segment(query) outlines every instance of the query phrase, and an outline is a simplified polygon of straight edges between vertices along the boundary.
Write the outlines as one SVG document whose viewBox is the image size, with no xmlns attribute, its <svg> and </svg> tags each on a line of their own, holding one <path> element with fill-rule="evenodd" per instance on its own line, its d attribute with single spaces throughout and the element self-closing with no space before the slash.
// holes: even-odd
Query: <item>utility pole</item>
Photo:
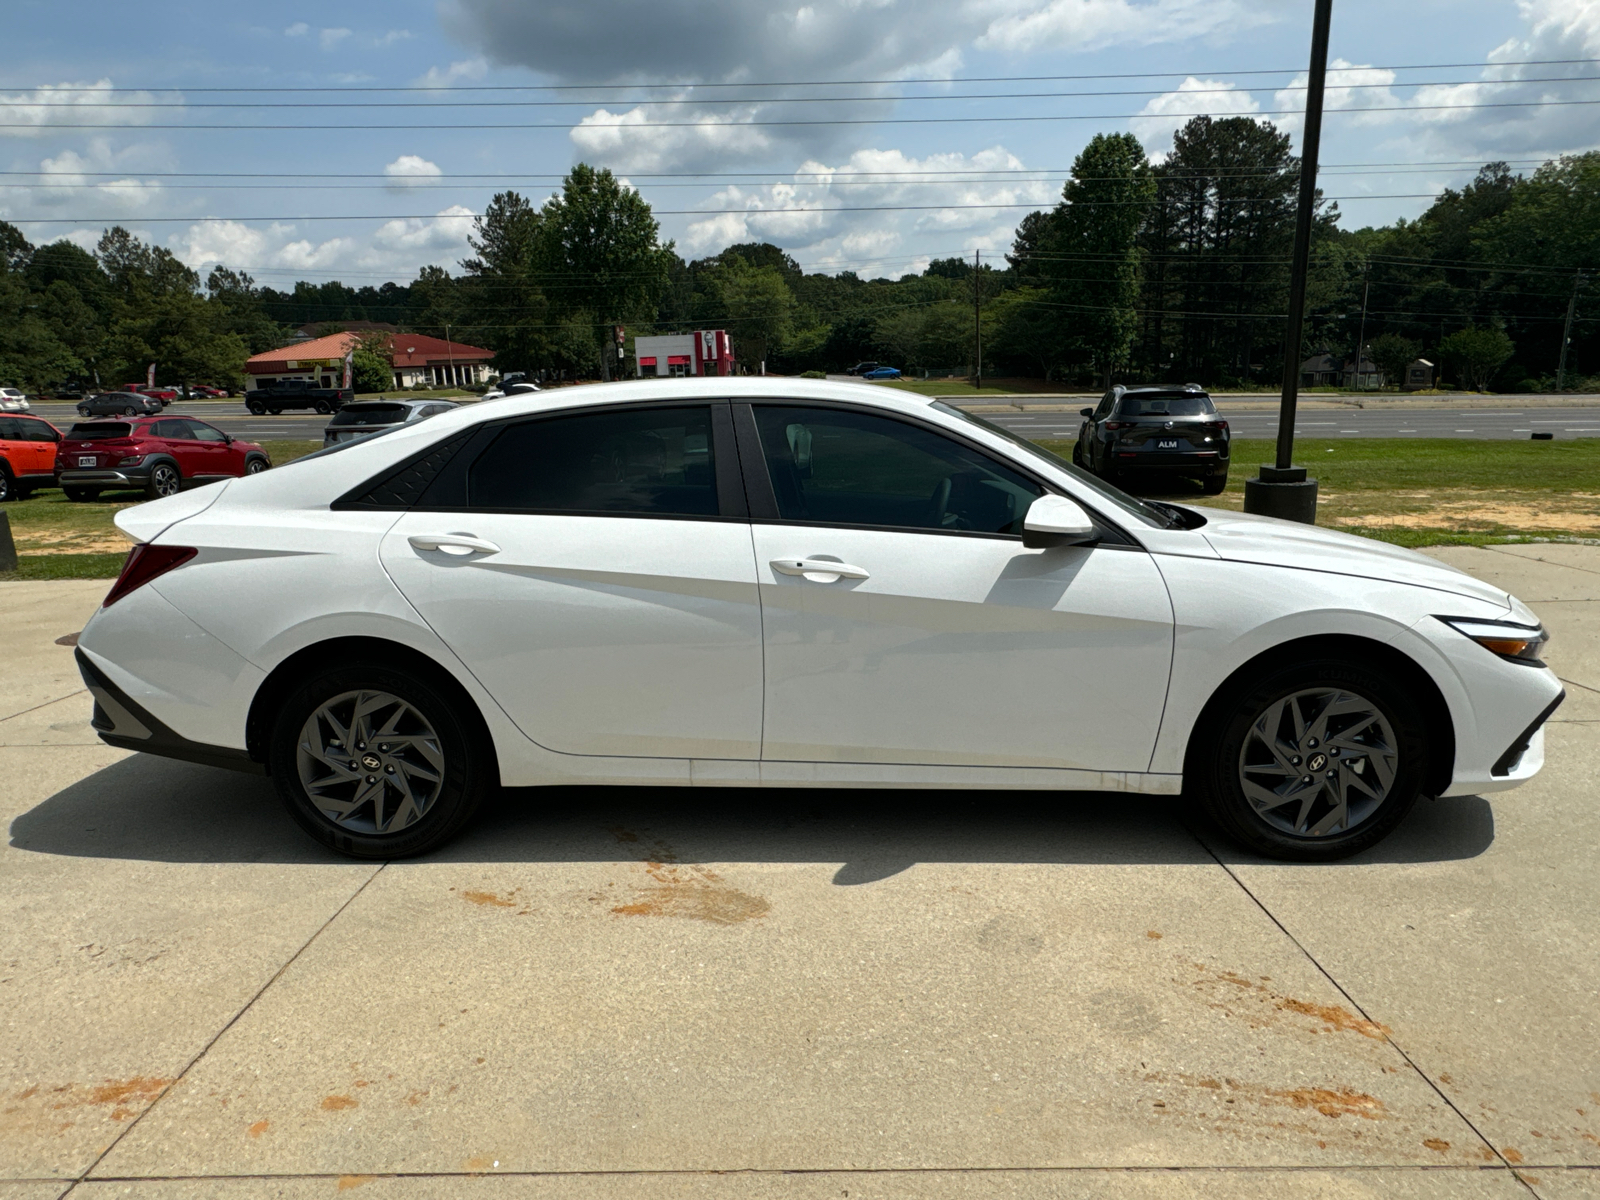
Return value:
<svg viewBox="0 0 1600 1200">
<path fill-rule="evenodd" d="M 1315 0 L 1305 117 L 1302 138 L 1298 206 L 1284 343 L 1283 381 L 1275 466 L 1262 465 L 1257 478 L 1247 480 L 1244 509 L 1248 512 L 1315 524 L 1317 481 L 1308 478 L 1306 468 L 1292 466 L 1294 430 L 1299 381 L 1300 353 L 1323 107 L 1332 0 Z"/>
<path fill-rule="evenodd" d="M 981 251 L 974 249 L 974 302 L 975 324 L 975 368 L 976 390 L 981 392 L 982 382 L 981 296 Z"/>
<path fill-rule="evenodd" d="M 450 374 L 450 386 L 455 386 L 456 381 L 455 378 L 453 358 L 453 345 L 450 339 L 450 326 L 448 322 L 445 325 L 447 349 L 447 356 L 449 364 Z"/>
<path fill-rule="evenodd" d="M 1575 316 L 1576 303 L 1583 272 L 1580 270 L 1575 273 L 1574 283 L 1565 322 L 1559 360 L 1557 382 L 1557 392 L 1564 391 L 1564 379 L 1572 326 Z"/>
<path fill-rule="evenodd" d="M 1356 382 L 1358 390 L 1364 390 L 1361 380 L 1364 349 L 1364 336 L 1365 324 L 1368 306 L 1368 296 L 1370 284 L 1370 263 L 1364 265 L 1363 297 L 1356 353 Z"/>
</svg>

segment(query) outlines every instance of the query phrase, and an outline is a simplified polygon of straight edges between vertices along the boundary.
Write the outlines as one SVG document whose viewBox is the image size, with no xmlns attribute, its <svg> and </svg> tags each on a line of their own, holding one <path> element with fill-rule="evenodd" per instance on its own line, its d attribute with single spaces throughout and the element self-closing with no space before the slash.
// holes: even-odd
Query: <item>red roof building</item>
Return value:
<svg viewBox="0 0 1600 1200">
<path fill-rule="evenodd" d="M 418 334 L 399 333 L 387 335 L 387 350 L 393 372 L 393 386 L 463 387 L 487 382 L 492 350 Z M 245 365 L 248 392 L 285 380 L 307 380 L 317 387 L 331 388 L 342 386 L 345 358 L 361 340 L 362 334 L 345 332 L 292 344 L 252 356 Z"/>
</svg>

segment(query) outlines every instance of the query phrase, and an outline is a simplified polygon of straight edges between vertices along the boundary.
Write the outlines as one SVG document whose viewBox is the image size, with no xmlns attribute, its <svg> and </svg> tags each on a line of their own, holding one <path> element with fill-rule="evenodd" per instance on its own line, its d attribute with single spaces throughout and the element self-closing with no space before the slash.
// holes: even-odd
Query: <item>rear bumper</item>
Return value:
<svg viewBox="0 0 1600 1200">
<path fill-rule="evenodd" d="M 143 487 L 148 483 L 151 468 L 148 464 L 112 468 L 72 468 L 60 472 L 57 477 L 60 486 L 131 487 Z"/>
<path fill-rule="evenodd" d="M 1199 475 L 1227 472 L 1230 460 L 1226 453 L 1213 451 L 1193 452 L 1113 449 L 1107 452 L 1107 462 L 1118 469 L 1165 471 Z"/>
</svg>

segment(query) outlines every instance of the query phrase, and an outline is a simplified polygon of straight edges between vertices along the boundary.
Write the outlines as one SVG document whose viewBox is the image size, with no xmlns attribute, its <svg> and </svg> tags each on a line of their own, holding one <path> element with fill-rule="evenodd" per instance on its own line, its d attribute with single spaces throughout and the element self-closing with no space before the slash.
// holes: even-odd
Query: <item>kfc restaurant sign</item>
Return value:
<svg viewBox="0 0 1600 1200">
<path fill-rule="evenodd" d="M 724 330 L 704 330 L 686 334 L 635 337 L 636 374 L 640 377 L 733 375 L 734 371 L 734 355 L 728 335 Z"/>
</svg>

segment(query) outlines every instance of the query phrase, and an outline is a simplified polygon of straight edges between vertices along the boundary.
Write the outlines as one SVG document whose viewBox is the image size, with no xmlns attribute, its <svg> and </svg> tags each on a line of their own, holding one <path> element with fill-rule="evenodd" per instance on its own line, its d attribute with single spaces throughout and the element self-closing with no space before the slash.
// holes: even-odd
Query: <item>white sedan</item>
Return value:
<svg viewBox="0 0 1600 1200">
<path fill-rule="evenodd" d="M 271 775 L 291 813 L 309 834 L 349 856 L 386 858 L 427 852 L 455 833 L 494 786 L 586 784 L 1032 789 L 1186 795 L 1247 847 L 1282 858 L 1321 861 L 1362 850 L 1395 828 L 1416 799 L 1514 788 L 1543 765 L 1543 724 L 1563 694 L 1538 656 L 1546 636 L 1533 612 L 1504 592 L 1418 554 L 1335 532 L 1211 509 L 1137 501 L 1024 440 L 942 403 L 858 384 L 728 378 L 628 383 L 505 397 L 312 455 L 280 468 L 120 511 L 115 520 L 137 543 L 121 576 L 79 638 L 79 665 L 97 702 L 95 726 L 110 745 Z"/>
</svg>

